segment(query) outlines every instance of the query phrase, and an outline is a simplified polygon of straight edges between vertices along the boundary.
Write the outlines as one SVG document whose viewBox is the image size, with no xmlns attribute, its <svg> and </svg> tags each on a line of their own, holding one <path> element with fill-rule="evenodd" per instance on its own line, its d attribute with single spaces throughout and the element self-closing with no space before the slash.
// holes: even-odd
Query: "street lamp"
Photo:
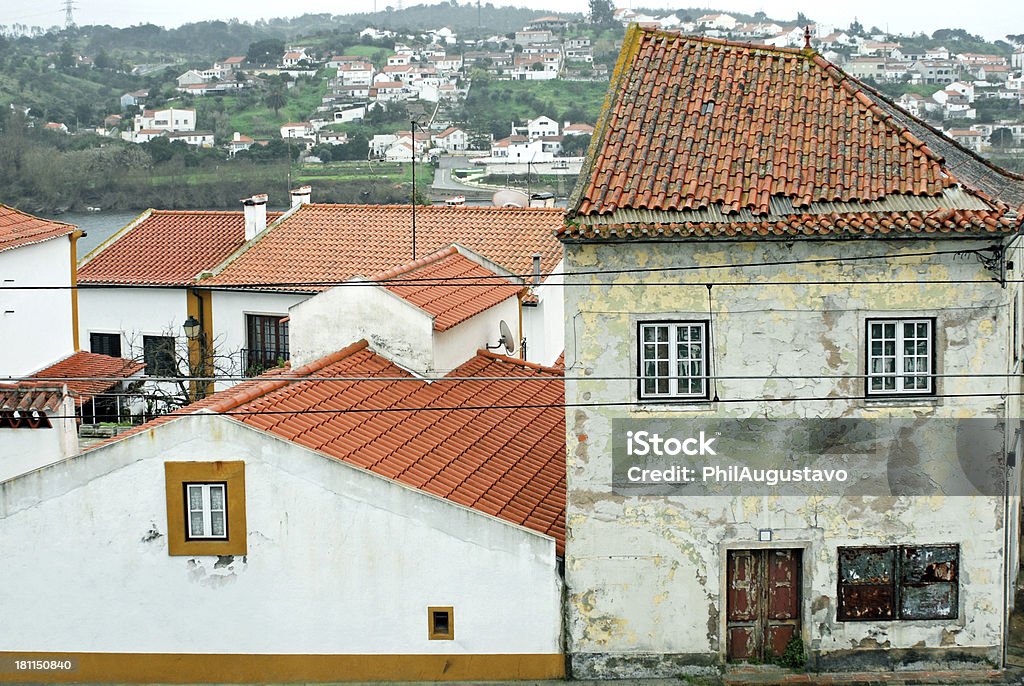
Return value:
<svg viewBox="0 0 1024 686">
<path fill-rule="evenodd" d="M 190 340 L 194 340 L 198 338 L 200 334 L 201 326 L 200 322 L 193 316 L 189 315 L 183 326 L 186 337 Z"/>
</svg>

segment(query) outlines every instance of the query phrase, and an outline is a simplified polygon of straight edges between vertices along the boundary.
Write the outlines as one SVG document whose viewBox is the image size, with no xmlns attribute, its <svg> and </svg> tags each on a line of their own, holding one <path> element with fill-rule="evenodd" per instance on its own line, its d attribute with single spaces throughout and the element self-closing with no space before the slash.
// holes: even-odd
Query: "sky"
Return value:
<svg viewBox="0 0 1024 686">
<path fill-rule="evenodd" d="M 751 13 L 762 10 L 775 19 L 792 20 L 800 10 L 814 20 L 845 28 L 855 17 L 867 27 L 875 26 L 896 33 L 931 32 L 939 28 L 962 28 L 990 39 L 1002 39 L 1007 33 L 1024 34 L 1024 3 L 1019 0 L 991 0 L 975 3 L 958 0 L 853 0 L 825 2 L 810 0 L 706 0 L 707 4 L 719 10 Z M 171 2 L 140 2 L 136 0 L 72 0 L 76 6 L 74 15 L 77 25 L 106 24 L 121 26 L 149 23 L 170 27 L 194 21 L 237 18 L 243 21 L 309 13 L 344 14 L 380 10 L 389 5 L 397 7 L 400 0 L 299 0 L 285 4 L 275 0 L 175 0 Z M 47 27 L 64 23 L 64 0 L 1 0 L 0 5 L 0 25 L 24 24 Z M 588 0 L 519 0 L 515 2 L 491 0 L 496 5 L 510 4 L 551 11 L 586 12 Z M 641 6 L 669 9 L 705 4 L 700 0 L 678 2 L 666 0 L 612 0 L 617 7 Z M 406 6 L 421 4 L 425 0 L 403 0 Z"/>
</svg>

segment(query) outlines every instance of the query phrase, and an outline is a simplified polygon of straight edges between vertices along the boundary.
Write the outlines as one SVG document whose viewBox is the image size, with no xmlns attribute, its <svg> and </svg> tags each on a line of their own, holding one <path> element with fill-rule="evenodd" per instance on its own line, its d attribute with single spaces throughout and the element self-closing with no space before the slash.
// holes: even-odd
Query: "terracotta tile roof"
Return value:
<svg viewBox="0 0 1024 686">
<path fill-rule="evenodd" d="M 17 384 L 0 384 L 0 426 L 6 426 L 14 417 L 4 416 L 16 411 L 20 413 L 31 412 L 53 412 L 58 410 L 65 396 L 64 389 L 53 384 L 26 382 L 21 382 Z"/>
<path fill-rule="evenodd" d="M 731 43 L 709 38 L 684 37 L 672 31 L 633 29 L 624 45 L 608 111 L 599 127 L 599 144 L 588 181 L 574 206 L 575 214 L 607 213 L 619 208 L 684 209 L 720 204 L 733 210 L 767 211 L 769 198 L 780 194 L 805 204 L 814 201 L 874 200 L 895 193 L 935 195 L 956 181 L 944 172 L 940 158 L 921 141 L 879 109 L 848 77 L 797 50 Z"/>
<path fill-rule="evenodd" d="M 450 247 L 434 254 L 372 277 L 373 281 L 387 281 L 381 285 L 391 292 L 418 307 L 434 317 L 433 328 L 438 331 L 445 331 L 505 300 L 516 297 L 524 287 L 497 277 L 496 273 L 459 253 L 455 247 Z M 411 279 L 412 283 L 401 283 Z"/>
<path fill-rule="evenodd" d="M 927 235 L 941 234 L 971 236 L 1012 233 L 1021 229 L 1023 217 L 1008 216 L 1001 211 L 936 209 L 931 212 L 892 212 L 886 213 L 854 212 L 819 214 L 794 214 L 780 220 L 717 222 L 712 221 L 608 223 L 604 224 L 571 226 L 566 229 L 564 236 L 585 239 L 653 237 L 658 238 L 681 237 L 832 237 Z"/>
<path fill-rule="evenodd" d="M 145 368 L 145 364 L 132 360 L 82 351 L 75 353 L 52 365 L 33 374 L 33 378 L 42 379 L 41 383 L 65 384 L 70 391 L 76 395 L 75 404 L 80 406 L 89 396 L 100 395 L 120 382 L 107 380 L 110 377 L 128 378 L 140 372 Z M 85 377 L 97 377 L 89 380 L 79 380 Z"/>
<path fill-rule="evenodd" d="M 243 286 L 251 284 L 315 284 L 298 286 L 266 287 L 314 292 L 330 287 L 317 282 L 340 282 L 357 275 L 374 274 L 394 267 L 397 262 L 411 255 L 411 207 L 407 205 L 349 205 L 305 204 L 283 221 L 265 231 L 244 251 L 225 264 L 220 272 L 199 282 L 203 286 Z M 554 233 L 564 224 L 562 210 L 555 208 L 517 208 L 418 206 L 416 210 L 417 254 L 425 255 L 458 243 L 515 274 L 532 273 L 532 254 L 541 253 L 543 271 L 551 271 L 561 259 L 562 251 Z"/>
<path fill-rule="evenodd" d="M 70 234 L 75 231 L 76 227 L 72 225 L 40 218 L 20 211 L 0 203 L 0 252 L 22 246 L 41 242 Z"/>
<path fill-rule="evenodd" d="M 572 198 L 565 235 L 578 237 L 592 231 L 575 224 L 601 223 L 595 235 L 609 231 L 608 224 L 639 224 L 650 228 L 659 221 L 616 221 L 620 215 L 667 212 L 677 215 L 714 209 L 735 227 L 708 227 L 680 216 L 672 222 L 687 224 L 667 233 L 679 235 L 791 235 L 797 221 L 811 222 L 796 233 L 816 235 L 862 232 L 1006 232 L 1015 224 L 1001 221 L 1005 209 L 987 188 L 977 188 L 973 201 L 983 201 L 987 216 L 973 203 L 943 207 L 947 189 L 959 187 L 958 172 L 971 165 L 949 166 L 931 136 L 907 124 L 911 117 L 811 51 L 737 43 L 717 39 L 681 36 L 678 32 L 632 28 L 627 36 L 581 180 Z M 900 199 L 933 199 L 921 216 L 863 218 L 863 203 Z M 812 212 L 814 219 L 800 219 L 810 206 L 832 203 L 832 213 Z M 782 227 L 775 216 L 780 199 L 792 208 Z"/>
<path fill-rule="evenodd" d="M 203 271 L 212 269 L 244 243 L 244 212 L 175 211 L 150 210 L 85 257 L 78 273 L 79 284 L 188 285 Z M 268 212 L 268 222 L 281 214 Z"/>
<path fill-rule="evenodd" d="M 564 549 L 565 486 L 565 439 L 564 386 L 560 370 L 483 352 L 451 373 L 451 377 L 482 377 L 476 380 L 424 382 L 376 354 L 362 341 L 321 360 L 291 371 L 281 370 L 246 382 L 174 413 L 149 422 L 97 447 L 201 410 L 226 413 L 241 422 L 322 453 L 440 497 L 554 537 L 560 555 Z M 338 377 L 380 376 L 405 380 L 293 381 L 289 376 Z M 489 381 L 487 377 L 543 378 L 539 381 Z"/>
</svg>

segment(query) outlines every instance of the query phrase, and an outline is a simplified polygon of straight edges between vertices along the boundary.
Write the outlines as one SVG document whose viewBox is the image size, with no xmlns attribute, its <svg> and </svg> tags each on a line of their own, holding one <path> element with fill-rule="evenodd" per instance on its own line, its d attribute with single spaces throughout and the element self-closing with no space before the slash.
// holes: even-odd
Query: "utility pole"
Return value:
<svg viewBox="0 0 1024 686">
<path fill-rule="evenodd" d="M 415 136 L 416 128 L 416 120 L 412 117 L 410 120 L 412 144 L 412 203 L 411 212 L 412 220 L 411 225 L 412 259 L 416 260 L 416 162 L 416 140 Z"/>
</svg>

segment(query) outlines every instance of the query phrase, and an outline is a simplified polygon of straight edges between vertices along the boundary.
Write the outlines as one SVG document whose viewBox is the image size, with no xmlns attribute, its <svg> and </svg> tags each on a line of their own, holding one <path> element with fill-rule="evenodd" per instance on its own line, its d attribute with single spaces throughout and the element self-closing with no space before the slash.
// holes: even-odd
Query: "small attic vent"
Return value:
<svg viewBox="0 0 1024 686">
<path fill-rule="evenodd" d="M 705 115 L 713 113 L 715 104 L 713 100 L 710 100 L 703 103 L 701 107 L 701 114 Z"/>
</svg>

